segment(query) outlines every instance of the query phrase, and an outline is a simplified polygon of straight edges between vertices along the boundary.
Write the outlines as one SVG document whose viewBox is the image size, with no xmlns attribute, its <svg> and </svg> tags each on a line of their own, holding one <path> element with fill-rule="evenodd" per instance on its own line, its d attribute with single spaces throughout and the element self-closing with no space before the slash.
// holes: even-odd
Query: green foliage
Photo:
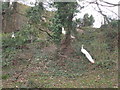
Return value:
<svg viewBox="0 0 120 90">
<path fill-rule="evenodd" d="M 18 32 L 15 33 L 15 38 L 10 37 L 12 36 L 12 33 L 7 34 L 3 34 L 2 39 L 3 37 L 3 42 L 2 43 L 3 47 L 7 48 L 5 47 L 13 48 L 17 48 L 15 47 L 25 44 L 28 40 L 32 39 L 29 37 L 33 37 L 37 36 L 37 31 L 34 30 L 36 29 L 31 28 L 29 25 L 23 28 L 23 29 Z"/>
<path fill-rule="evenodd" d="M 77 25 L 78 25 L 80 26 L 78 27 L 83 26 L 83 19 L 81 18 L 79 18 L 74 21 Z"/>
<path fill-rule="evenodd" d="M 54 42 L 57 44 L 59 44 L 61 40 L 62 28 L 62 26 L 61 21 L 59 17 L 60 17 L 57 13 L 54 18 L 52 20 L 53 23 L 50 25 L 50 29 L 53 33 L 53 36 L 52 34 Z"/>
<path fill-rule="evenodd" d="M 89 19 L 90 19 L 89 24 L 90 26 L 93 25 L 93 24 L 95 21 L 93 16 L 91 15 Z"/>
<path fill-rule="evenodd" d="M 116 65 L 116 63 L 118 58 L 117 39 L 117 29 L 113 28 L 105 28 L 93 30 L 92 28 L 84 28 L 83 31 L 84 29 L 84 34 L 80 34 L 79 37 L 79 38 L 78 42 L 72 44 L 74 47 L 76 51 L 76 55 L 80 55 L 84 60 L 88 61 L 86 57 L 85 59 L 85 56 L 81 53 L 80 48 L 81 50 L 81 46 L 82 44 L 86 45 L 84 47 L 91 55 L 95 61 L 96 65 L 96 69 L 98 67 L 104 69 L 109 69 Z"/>
<path fill-rule="evenodd" d="M 101 28 L 113 28 L 117 29 L 119 25 L 120 21 L 120 20 L 116 20 L 112 19 L 111 20 L 108 24 L 101 25 Z"/>
<path fill-rule="evenodd" d="M 13 12 L 14 13 L 12 8 L 9 7 L 9 2 L 3 2 L 2 5 L 2 12 L 5 13 L 7 20 L 10 20 L 12 16 Z M 3 13 L 3 15 L 4 15 L 4 14 Z"/>
<path fill-rule="evenodd" d="M 77 4 L 72 2 L 73 3 L 67 2 L 55 2 L 54 5 L 57 9 L 56 13 L 52 21 L 52 24 L 50 25 L 50 29 L 53 33 L 53 38 L 56 44 L 60 44 L 61 41 L 62 27 L 68 27 L 66 28 L 71 27 L 73 26 L 71 26 L 73 22 L 69 20 L 73 18 L 74 17 L 72 17 L 75 12 L 77 12 L 76 8 Z M 67 32 L 71 32 L 70 29 L 69 31 L 65 31 Z"/>
<path fill-rule="evenodd" d="M 83 18 L 84 27 L 85 26 L 92 26 L 94 22 L 95 21 L 93 16 L 92 15 L 90 16 L 86 13 Z"/>
<path fill-rule="evenodd" d="M 92 26 L 95 21 L 93 16 L 92 15 L 90 16 L 86 13 L 83 18 L 79 18 L 74 21 L 78 26 L 79 24 L 79 28 L 80 27 L 86 26 L 84 27 L 88 26 Z"/>
<path fill-rule="evenodd" d="M 115 79 L 113 75 L 117 73 L 111 73 L 111 71 L 114 65 L 116 65 L 117 53 L 117 49 L 114 47 L 112 47 L 113 49 L 111 53 L 108 49 L 109 45 L 114 46 L 114 42 L 117 35 L 117 29 L 112 28 L 110 29 L 96 30 L 93 31 L 93 28 L 91 28 L 87 27 L 88 30 L 84 30 L 84 34 L 77 33 L 79 34 L 79 39 L 77 42 L 73 42 L 72 45 L 75 49 L 76 51 L 73 56 L 69 57 L 64 57 L 58 60 L 55 59 L 55 54 L 51 53 L 46 49 L 46 53 L 44 47 L 50 48 L 49 47 L 50 43 L 43 40 L 43 42 L 37 44 L 35 43 L 34 42 L 37 38 L 39 35 L 39 31 L 31 26 L 32 25 L 28 25 L 25 27 L 20 31 L 15 33 L 15 38 L 11 38 L 12 33 L 6 34 L 2 34 L 3 38 L 3 66 L 5 65 L 9 65 L 12 61 L 17 53 L 19 54 L 18 49 L 19 46 L 28 44 L 29 43 L 29 45 L 32 45 L 33 53 L 34 55 L 32 59 L 32 63 L 30 65 L 21 75 L 19 79 L 23 78 L 28 80 L 24 80 L 21 83 L 17 82 L 19 87 L 23 87 L 19 84 L 22 84 L 31 88 L 37 88 L 41 87 L 45 88 L 50 87 L 48 88 L 59 87 L 72 87 L 70 88 L 77 87 L 102 87 L 104 83 L 110 87 L 114 86 L 113 83 L 111 85 L 112 80 L 115 80 Z M 69 16 L 69 9 L 67 9 L 68 11 L 66 14 L 64 13 L 66 9 L 61 8 L 60 12 L 55 12 L 57 13 L 53 19 L 50 29 L 53 33 L 54 40 L 58 45 L 59 41 L 60 43 L 62 30 L 61 29 L 62 26 L 66 26 L 66 28 L 68 24 L 75 24 L 67 21 L 67 17 Z M 91 64 L 81 52 L 80 50 L 82 44 L 85 44 L 84 48 L 88 51 L 95 60 L 95 64 L 91 65 Z M 6 74 L 2 76 L 2 79 L 6 80 L 5 84 L 7 85 L 8 84 L 8 80 L 10 76 Z M 58 7 L 66 5 L 70 8 L 71 4 L 65 3 Z M 16 82 L 10 82 L 11 87 L 15 86 Z M 105 76 L 106 71 L 102 71 L 104 70 L 109 70 L 109 74 Z M 72 15 L 75 9 L 70 9 L 72 13 Z M 34 41 L 31 44 L 27 41 Z M 38 21 L 32 22 L 36 23 L 40 21 L 39 20 Z M 15 76 L 11 77 L 9 81 L 11 81 L 11 78 L 15 78 L 13 77 Z M 21 64 L 18 68 L 22 67 Z M 61 10 L 63 10 L 63 13 L 61 13 Z M 101 69 L 100 73 L 98 70 Z M 33 78 L 31 76 L 34 74 Z M 114 81 L 115 85 L 117 83 Z M 30 73 L 26 72 L 30 71 Z M 24 76 L 23 74 L 25 74 L 25 78 Z M 92 70 L 87 70 L 90 69 Z M 97 69 L 96 71 L 94 70 Z"/>
<path fill-rule="evenodd" d="M 107 69 L 109 69 L 113 67 L 113 65 L 117 65 L 116 64 L 113 60 L 106 60 L 104 61 L 100 61 L 96 62 L 96 67 Z"/>
<path fill-rule="evenodd" d="M 28 80 L 28 84 L 27 82 L 28 85 L 26 86 L 33 88 L 38 88 L 40 86 L 38 84 L 33 81 L 35 80 Z"/>
<path fill-rule="evenodd" d="M 30 66 L 27 70 L 27 71 L 32 70 L 34 70 L 29 73 L 26 73 L 25 76 L 30 76 L 25 78 L 27 78 L 27 83 L 26 81 L 26 79 L 22 82 L 17 85 L 19 87 L 23 87 L 22 85 L 24 85 L 24 87 L 34 88 L 38 88 L 41 87 L 45 88 L 62 87 L 103 87 L 105 83 L 106 88 L 107 87 L 113 87 L 116 83 L 117 85 L 117 81 L 115 81 L 117 78 L 116 66 L 115 66 L 117 62 L 117 50 L 110 52 L 106 49 L 108 46 L 108 42 L 105 42 L 105 38 L 107 38 L 105 32 L 106 28 L 105 30 L 102 30 L 98 29 L 93 31 L 93 29 L 91 28 L 85 28 L 90 30 L 91 31 L 86 30 L 85 29 L 84 34 L 80 34 L 79 37 L 80 38 L 79 41 L 72 43 L 72 46 L 75 48 L 76 52 L 74 53 L 75 55 L 68 57 L 64 57 L 58 60 L 55 59 L 54 56 L 56 54 L 50 53 L 49 54 L 47 49 L 45 53 L 39 42 L 39 44 L 33 43 L 31 44 L 34 46 L 33 51 L 35 51 L 33 60 Z M 84 55 L 85 54 L 82 54 L 80 50 L 81 48 L 81 44 L 82 44 L 86 45 L 84 47 L 91 55 L 95 60 L 95 64 L 91 64 Z M 11 87 L 16 85 L 15 81 L 14 83 L 13 81 L 11 84 Z M 46 46 L 49 47 L 50 43 Z M 7 83 L 7 81 L 4 80 L 5 83 Z M 21 76 L 23 75 L 24 78 L 24 72 Z M 25 85 L 24 82 L 26 82 L 26 83 Z M 114 81 L 114 82 L 111 81 L 115 80 Z M 111 82 L 113 83 L 108 83 Z M 45 67 L 46 65 L 46 69 Z"/>
<path fill-rule="evenodd" d="M 108 25 L 106 24 L 102 25 L 101 24 L 101 28 L 108 28 Z"/>
<path fill-rule="evenodd" d="M 9 78 L 10 77 L 9 74 L 4 74 L 6 75 L 2 75 L 2 79 L 5 80 Z"/>
<path fill-rule="evenodd" d="M 8 9 L 9 7 L 9 2 L 2 2 L 2 9 Z"/>
<path fill-rule="evenodd" d="M 12 33 L 2 34 L 2 40 L 3 54 L 2 58 L 4 59 L 2 63 L 3 63 L 3 66 L 9 65 L 12 61 L 17 53 L 18 50 L 23 48 L 20 48 L 20 47 L 25 45 L 26 44 L 33 42 L 36 40 L 39 34 L 39 31 L 35 29 L 29 25 L 26 26 L 21 30 L 20 31 L 15 33 L 15 38 L 10 37 L 12 36 Z"/>
<path fill-rule="evenodd" d="M 40 2 L 39 4 L 34 7 L 32 7 L 27 11 L 27 15 L 25 15 L 29 18 L 29 22 L 32 24 L 39 24 L 41 21 L 41 16 L 43 12 L 44 9 L 42 3 Z"/>
<path fill-rule="evenodd" d="M 113 28 L 118 28 L 119 23 L 120 21 L 118 20 L 113 20 L 110 22 L 110 26 Z"/>
<path fill-rule="evenodd" d="M 112 52 L 113 51 L 115 50 L 115 47 L 117 44 L 118 30 L 118 29 L 114 27 L 115 28 L 110 27 L 109 28 L 105 28 L 103 29 L 102 27 L 101 31 L 102 29 L 104 33 L 103 34 L 105 38 L 105 42 L 106 42 L 108 46 L 107 49 Z"/>
</svg>

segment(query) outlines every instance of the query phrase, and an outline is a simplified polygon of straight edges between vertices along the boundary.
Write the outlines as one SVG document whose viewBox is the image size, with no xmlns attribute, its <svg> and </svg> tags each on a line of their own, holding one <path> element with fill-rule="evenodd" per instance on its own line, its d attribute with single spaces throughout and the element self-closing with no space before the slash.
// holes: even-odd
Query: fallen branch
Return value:
<svg viewBox="0 0 120 90">
<path fill-rule="evenodd" d="M 38 29 L 41 31 L 47 33 L 47 35 L 51 37 L 52 38 L 54 37 L 47 31 L 40 28 Z"/>
</svg>

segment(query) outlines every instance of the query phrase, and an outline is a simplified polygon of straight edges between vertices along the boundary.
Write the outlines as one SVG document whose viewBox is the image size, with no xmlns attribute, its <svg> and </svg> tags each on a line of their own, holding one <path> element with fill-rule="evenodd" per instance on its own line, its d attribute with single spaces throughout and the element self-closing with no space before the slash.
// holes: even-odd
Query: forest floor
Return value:
<svg viewBox="0 0 120 90">
<path fill-rule="evenodd" d="M 100 43 L 103 41 L 95 43 L 98 39 L 99 38 L 95 38 L 95 40 L 88 40 L 95 46 L 100 46 L 98 47 L 93 47 L 95 48 L 89 46 L 89 42 L 82 41 L 78 42 L 73 41 L 72 46 L 76 49 L 72 56 L 67 56 L 63 55 L 60 59 L 56 59 L 55 54 L 56 47 L 54 44 L 50 44 L 46 45 L 42 42 L 36 42 L 28 44 L 23 49 L 15 51 L 17 52 L 16 56 L 13 61 L 12 59 L 12 64 L 9 65 L 2 68 L 3 69 L 2 76 L 2 80 L 3 88 L 117 88 L 118 86 L 118 76 L 117 61 L 115 61 L 118 58 L 115 56 L 113 57 L 112 55 L 104 51 L 102 53 L 104 54 L 101 54 Z M 90 48 L 92 48 L 87 51 L 91 51 L 92 56 L 95 58 L 95 64 L 91 64 L 86 58 L 80 51 L 81 45 L 80 43 L 83 43 L 87 45 L 84 47 Z M 112 61 L 106 62 L 108 61 L 104 60 L 106 57 L 110 57 L 111 56 L 115 59 Z M 101 35 L 95 35 L 99 37 Z M 80 36 L 84 39 L 85 37 Z M 114 62 L 114 60 L 116 64 L 112 63 Z M 90 37 L 86 37 L 91 39 Z"/>
<path fill-rule="evenodd" d="M 39 50 L 36 50 L 32 49 L 36 45 L 38 46 L 40 45 L 35 43 L 35 45 L 31 45 L 31 49 L 27 50 L 24 50 L 24 51 L 17 53 L 19 54 L 19 58 L 23 58 L 18 61 L 18 60 L 11 66 L 12 65 L 3 68 L 3 75 L 7 77 L 4 81 L 3 79 L 3 87 L 8 88 L 13 88 L 17 87 L 22 88 L 28 88 L 26 87 L 37 88 L 57 88 L 55 87 L 62 88 L 96 88 L 94 87 L 100 88 L 104 87 L 105 88 L 116 88 L 117 86 L 117 73 L 116 66 L 115 66 L 111 68 L 101 68 L 96 66 L 96 64 L 92 64 L 88 61 L 83 61 L 83 60 L 80 56 L 70 57 L 62 57 L 64 58 L 60 60 L 62 61 L 56 60 L 54 60 L 54 58 L 53 54 L 55 51 L 55 46 L 53 45 L 43 48 L 42 50 L 37 48 Z M 28 60 L 31 59 L 31 61 Z M 25 60 L 22 59 L 24 58 Z"/>
</svg>

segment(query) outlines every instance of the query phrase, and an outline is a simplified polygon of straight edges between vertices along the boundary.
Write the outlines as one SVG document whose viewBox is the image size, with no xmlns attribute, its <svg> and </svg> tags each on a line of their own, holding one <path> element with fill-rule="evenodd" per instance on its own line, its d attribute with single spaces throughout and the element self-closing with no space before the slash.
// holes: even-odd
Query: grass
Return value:
<svg viewBox="0 0 120 90">
<path fill-rule="evenodd" d="M 6 75 L 2 75 L 2 79 L 5 80 L 9 78 L 10 77 L 9 74 L 4 74 Z"/>
<path fill-rule="evenodd" d="M 104 31 L 100 31 L 100 29 L 95 30 L 97 31 L 92 31 L 92 28 L 89 32 L 89 30 L 85 30 L 85 34 L 79 34 L 79 40 L 76 42 L 75 40 L 72 44 L 72 45 L 75 50 L 72 57 L 62 58 L 59 60 L 57 60 L 54 55 L 56 53 L 52 51 L 51 47 L 52 43 L 44 40 L 36 41 L 32 43 L 26 44 L 26 46 L 30 48 L 28 49 L 20 49 L 16 52 L 16 56 L 22 53 L 26 55 L 24 58 L 20 59 L 17 58 L 18 64 L 12 65 L 11 67 L 11 64 L 7 66 L 3 67 L 3 77 L 2 75 L 3 83 L 3 87 L 12 87 L 28 88 L 26 87 L 35 88 L 116 88 L 118 83 L 117 80 L 117 62 L 118 54 L 116 46 L 111 52 L 108 48 L 111 43 L 106 38 Z M 95 64 L 92 65 L 87 59 L 80 51 L 82 43 L 83 45 L 84 43 L 84 48 L 90 53 L 95 60 Z M 17 81 L 13 83 L 13 81 L 17 75 L 17 71 L 19 73 L 21 70 L 24 71 Z M 21 68 L 25 67 L 29 60 L 28 53 L 31 53 L 30 58 L 32 60 L 29 66 L 24 70 Z M 114 38 L 110 40 L 113 42 Z M 15 59 L 13 56 L 11 60 Z M 10 55 L 12 54 L 8 53 L 6 53 Z M 55 48 L 54 45 L 52 48 Z M 9 58 L 6 59 L 10 60 Z M 90 28 L 85 28 L 88 29 Z"/>
<path fill-rule="evenodd" d="M 97 87 L 102 88 L 100 87 L 109 88 L 116 87 L 117 80 L 116 82 L 116 80 L 117 76 L 115 72 L 113 71 L 109 72 L 109 70 L 99 69 L 98 68 L 97 73 L 95 70 L 91 72 L 87 72 L 84 74 L 80 76 L 75 76 L 74 78 L 62 76 L 53 76 L 47 75 L 49 76 L 42 75 L 44 76 L 38 75 L 31 75 L 29 83 L 31 82 L 34 83 L 38 82 L 36 83 L 38 84 L 35 84 L 37 88 L 39 87 L 40 89 L 40 87 L 45 88 L 57 88 L 55 87 L 60 88 L 92 88 L 90 87 L 95 88 L 95 87 L 99 88 Z M 37 87 L 37 85 L 38 85 L 40 86 Z"/>
</svg>

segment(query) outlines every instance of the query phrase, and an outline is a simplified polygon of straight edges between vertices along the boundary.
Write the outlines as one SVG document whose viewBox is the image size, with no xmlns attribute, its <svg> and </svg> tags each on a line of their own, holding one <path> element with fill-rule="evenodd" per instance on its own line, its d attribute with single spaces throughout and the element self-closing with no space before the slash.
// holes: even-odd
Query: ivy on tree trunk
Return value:
<svg viewBox="0 0 120 90">
<path fill-rule="evenodd" d="M 72 20 L 74 16 L 74 14 L 76 11 L 77 3 L 75 2 L 55 2 L 54 4 L 57 9 L 57 11 L 53 21 L 52 26 L 53 28 L 50 29 L 54 32 L 54 35 L 52 36 L 59 36 L 54 39 L 60 40 L 59 41 L 58 43 L 62 45 L 57 45 L 61 47 L 57 47 L 61 49 L 60 50 L 63 54 L 67 52 L 68 50 L 69 48 L 70 50 L 71 44 L 71 34 L 73 22 Z M 61 36 L 62 35 L 59 35 L 63 33 L 59 33 L 57 32 L 62 32 L 62 27 L 64 27 L 66 32 L 65 37 L 65 38 L 62 42 L 61 40 Z M 59 27 L 56 27 L 56 25 L 59 25 Z M 69 53 L 71 53 L 70 51 Z M 59 17 L 56 17 L 57 16 Z"/>
</svg>

